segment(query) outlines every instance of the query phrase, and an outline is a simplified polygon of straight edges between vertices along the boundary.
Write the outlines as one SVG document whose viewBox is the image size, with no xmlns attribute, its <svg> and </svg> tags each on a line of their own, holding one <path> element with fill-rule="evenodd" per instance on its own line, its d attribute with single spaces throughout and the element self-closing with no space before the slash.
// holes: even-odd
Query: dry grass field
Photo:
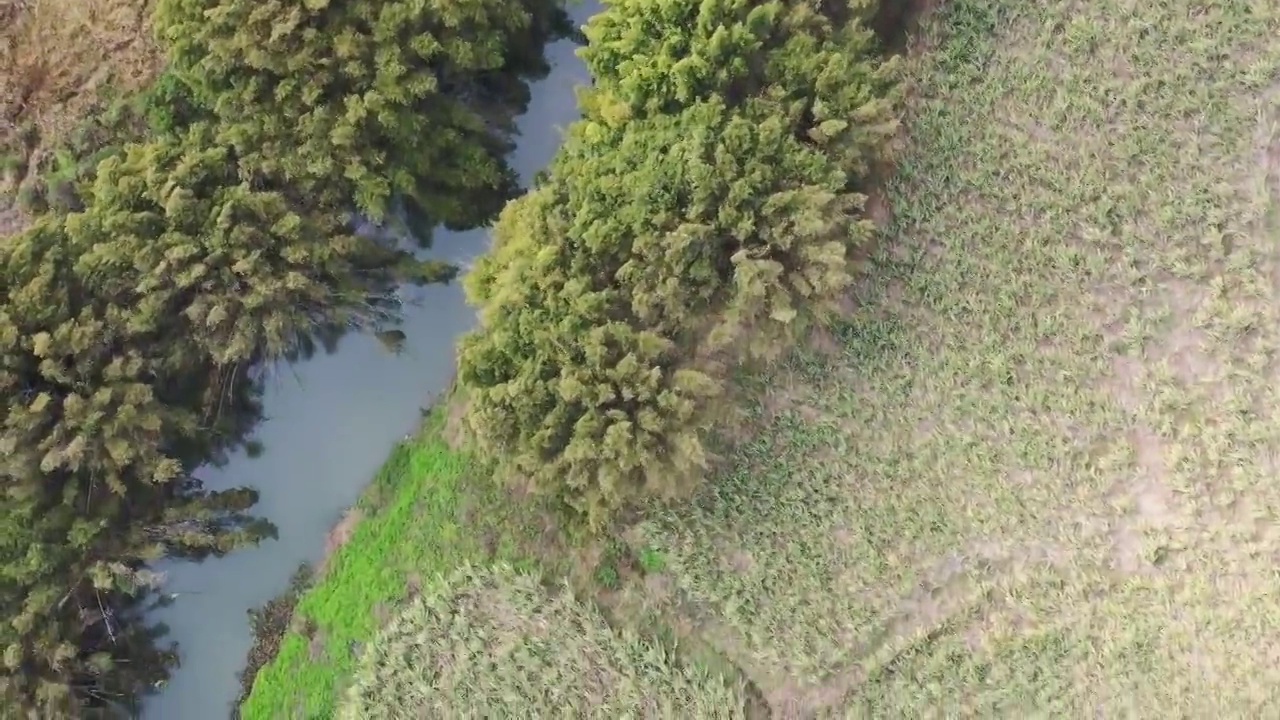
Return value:
<svg viewBox="0 0 1280 720">
<path fill-rule="evenodd" d="M 618 717 L 728 719 L 744 719 L 746 703 L 740 685 L 678 661 L 669 649 L 634 635 L 616 633 L 593 608 L 578 601 L 570 590 L 548 591 L 536 576 L 513 571 L 508 565 L 486 569 L 464 568 L 410 604 L 377 635 L 362 659 L 340 717 L 355 720 L 465 716 L 481 718 L 553 716 L 610 720 Z"/>
<path fill-rule="evenodd" d="M 652 516 L 633 533 L 636 551 L 656 558 L 648 585 L 678 609 L 682 624 L 746 671 L 781 717 L 1265 717 L 1280 714 L 1280 171 L 1280 4 L 1258 0 L 953 0 L 934 13 L 914 42 L 908 150 L 884 205 L 885 238 L 849 319 L 772 377 L 758 381 L 758 418 L 769 429 L 738 452 L 733 472 L 707 487 L 694 506 Z"/>
<path fill-rule="evenodd" d="M 29 168 L 43 166 L 51 152 L 90 114 L 99 109 L 105 92 L 128 92 L 144 87 L 163 69 L 162 51 L 155 45 L 149 28 L 151 0 L 0 0 L 0 196 L 11 194 Z M 16 219 L 0 208 L 0 235 Z"/>
</svg>

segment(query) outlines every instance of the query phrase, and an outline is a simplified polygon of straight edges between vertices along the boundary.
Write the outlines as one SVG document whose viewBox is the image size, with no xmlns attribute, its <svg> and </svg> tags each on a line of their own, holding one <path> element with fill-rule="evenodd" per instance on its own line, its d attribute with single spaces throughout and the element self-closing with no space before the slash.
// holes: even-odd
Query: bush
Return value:
<svg viewBox="0 0 1280 720">
<path fill-rule="evenodd" d="M 353 685 L 338 717 L 359 720 L 394 718 L 507 717 L 561 716 L 583 718 L 647 717 L 745 718 L 744 687 L 680 663 L 669 650 L 630 634 L 615 633 L 595 610 L 578 602 L 567 589 L 553 595 L 544 590 L 537 578 L 502 567 L 492 570 L 462 569 L 430 594 L 417 599 L 376 636 L 360 661 Z"/>
<path fill-rule="evenodd" d="M 744 359 L 771 359 L 807 324 L 832 311 L 851 283 L 853 253 L 870 241 L 874 227 L 859 215 L 866 198 L 856 191 L 873 165 L 884 160 L 895 131 L 896 63 L 881 61 L 875 39 L 856 14 L 838 18 L 816 14 L 806 3 L 642 2 L 623 0 L 611 5 L 586 28 L 592 45 L 583 52 L 596 83 L 583 97 L 584 119 L 575 124 L 544 182 L 504 211 L 494 232 L 495 247 L 468 279 L 468 293 L 480 309 L 481 327 L 461 344 L 460 377 L 471 393 L 469 417 L 479 442 L 510 475 L 524 476 L 598 526 L 628 501 L 650 495 L 675 496 L 689 490 L 705 472 L 708 456 L 702 443 L 715 421 L 715 403 L 729 368 Z"/>
<path fill-rule="evenodd" d="M 205 116 L 209 110 L 200 105 L 191 86 L 170 68 L 162 73 L 148 89 L 143 92 L 138 100 L 140 107 L 139 113 L 146 119 L 148 128 L 156 135 L 165 135 L 179 133 Z"/>
</svg>

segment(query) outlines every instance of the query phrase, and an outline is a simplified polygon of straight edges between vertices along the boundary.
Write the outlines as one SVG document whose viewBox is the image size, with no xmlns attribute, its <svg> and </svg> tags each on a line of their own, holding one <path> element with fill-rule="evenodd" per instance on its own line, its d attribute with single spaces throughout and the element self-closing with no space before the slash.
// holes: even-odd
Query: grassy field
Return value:
<svg viewBox="0 0 1280 720">
<path fill-rule="evenodd" d="M 1155 2 L 951 0 L 930 17 L 912 44 L 908 150 L 875 215 L 884 221 L 884 239 L 846 319 L 769 376 L 746 381 L 759 434 L 738 447 L 731 471 L 707 485 L 690 507 L 652 510 L 623 535 L 628 548 L 597 548 L 556 567 L 556 533 L 497 497 L 481 502 L 498 515 L 462 511 L 485 483 L 467 483 L 468 463 L 431 438 L 399 451 L 374 493 L 383 495 L 303 602 L 280 656 L 262 674 L 244 711 L 247 718 L 328 716 L 360 644 L 420 579 L 465 561 L 520 560 L 552 577 L 591 567 L 596 599 L 615 624 L 656 628 L 709 662 L 742 670 L 777 718 L 994 716 L 1263 717 L 1280 710 L 1280 383 L 1280 249 L 1280 5 L 1244 0 L 1162 0 Z"/>
<path fill-rule="evenodd" d="M 500 566 L 486 569 L 463 568 L 420 597 L 379 633 L 361 659 L 354 686 L 339 715 L 350 720 L 414 717 L 454 717 L 460 713 L 479 718 L 521 716 L 550 711 L 559 717 L 589 718 L 647 717 L 744 718 L 746 705 L 741 680 L 732 683 L 704 669 L 682 663 L 669 647 L 631 632 L 617 633 L 594 607 L 579 600 L 569 588 L 547 589 L 538 577 Z"/>
<path fill-rule="evenodd" d="M 1280 311 L 1280 5 L 1244 0 L 1165 0 L 1154 2 L 952 0 L 926 22 L 911 59 L 910 147 L 887 196 L 885 241 L 848 320 L 760 385 L 756 411 L 769 430 L 740 449 L 733 472 L 707 488 L 693 508 L 653 514 L 632 536 L 665 556 L 664 581 L 686 621 L 755 679 L 779 717 L 1033 716 L 1260 717 L 1280 711 L 1280 384 Z"/>
</svg>

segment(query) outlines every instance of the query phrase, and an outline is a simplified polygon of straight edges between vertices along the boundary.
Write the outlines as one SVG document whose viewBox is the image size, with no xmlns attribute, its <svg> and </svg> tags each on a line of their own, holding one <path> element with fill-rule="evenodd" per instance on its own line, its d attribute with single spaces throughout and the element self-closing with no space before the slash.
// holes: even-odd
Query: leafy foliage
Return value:
<svg viewBox="0 0 1280 720">
<path fill-rule="evenodd" d="M 586 31 L 591 43 L 583 52 L 596 82 L 583 96 L 584 118 L 573 127 L 554 165 L 536 190 L 506 207 L 495 230 L 495 248 L 468 279 L 468 292 L 481 311 L 481 329 L 462 343 L 460 376 L 470 391 L 470 418 L 478 440 L 510 474 L 528 478 L 597 525 L 630 499 L 647 495 L 674 496 L 688 490 L 708 466 L 705 438 L 726 371 L 743 358 L 771 358 L 805 323 L 832 310 L 852 279 L 853 255 L 872 238 L 873 226 L 859 215 L 866 198 L 855 191 L 875 163 L 884 159 L 895 130 L 895 62 L 881 60 L 874 36 L 848 8 L 825 16 L 807 4 L 622 0 L 591 21 Z"/>
<path fill-rule="evenodd" d="M 363 720 L 406 717 L 405 708 L 412 708 L 414 717 L 498 716 L 546 714 L 599 718 L 626 716 L 655 717 L 744 718 L 745 712 L 743 689 L 703 670 L 681 664 L 667 649 L 628 633 L 617 634 L 594 609 L 577 601 L 569 590 L 548 594 L 535 576 L 517 572 L 506 566 L 483 570 L 464 566 L 427 594 L 416 599 L 376 637 L 364 655 L 340 717 Z"/>
<path fill-rule="evenodd" d="M 100 166 L 89 209 L 67 220 L 67 233 L 84 252 L 75 267 L 96 293 L 132 306 L 130 326 L 142 330 L 169 326 L 175 353 L 190 350 L 225 366 L 298 355 L 315 333 L 329 334 L 392 317 L 398 306 L 394 287 L 401 282 L 425 282 L 450 278 L 453 269 L 438 262 L 419 262 L 397 248 L 346 231 L 339 215 L 295 207 L 283 192 L 259 189 L 236 178 L 234 152 L 215 142 L 208 127 L 200 123 L 183 136 L 131 147 L 123 156 L 110 158 Z"/>
<path fill-rule="evenodd" d="M 224 445 L 236 422 L 255 410 L 248 384 L 227 386 L 211 362 L 170 355 L 183 340 L 128 323 L 131 305 L 92 294 L 75 272 L 79 248 L 60 220 L 48 216 L 0 247 L 0 286 L 6 301 L 0 308 L 0 390 L 9 400 L 0 411 L 0 474 L 3 478 L 3 539 L 0 543 L 0 604 L 10 612 L 10 622 L 0 627 L 6 673 L 0 684 L 0 695 L 8 707 L 28 706 L 45 715 L 68 715 L 84 695 L 126 698 L 162 673 L 168 653 L 151 646 L 150 631 L 133 616 L 133 600 L 156 580 L 144 563 L 167 554 L 194 557 L 218 554 L 270 532 L 268 525 L 242 514 L 257 498 L 251 490 L 204 493 L 185 458 L 208 457 Z M 196 399 L 219 391 L 227 402 L 228 418 L 205 418 Z"/>
<path fill-rule="evenodd" d="M 200 105 L 191 86 L 170 68 L 157 77 L 154 83 L 139 97 L 140 113 L 145 119 L 150 130 L 157 135 L 165 135 L 178 132 L 203 118 L 209 110 Z"/>
<path fill-rule="evenodd" d="M 555 1 L 470 0 L 466 2 L 399 0 L 388 2 L 299 2 L 238 0 L 160 0 L 156 17 L 157 32 L 171 47 L 176 72 L 220 120 L 219 137 L 236 148 L 242 165 L 289 183 L 305 195 L 354 200 L 363 212 L 379 221 L 386 216 L 392 195 L 407 196 L 431 218 L 452 227 L 469 227 L 488 221 L 514 189 L 514 177 L 503 161 L 514 130 L 513 119 L 529 101 L 524 79 L 546 73 L 542 44 L 565 29 L 565 17 Z"/>
</svg>

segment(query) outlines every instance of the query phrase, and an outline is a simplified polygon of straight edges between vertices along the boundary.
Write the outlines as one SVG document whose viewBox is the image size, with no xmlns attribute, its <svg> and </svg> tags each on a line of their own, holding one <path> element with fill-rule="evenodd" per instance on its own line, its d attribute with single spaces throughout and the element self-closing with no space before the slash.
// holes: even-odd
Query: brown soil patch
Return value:
<svg viewBox="0 0 1280 720">
<path fill-rule="evenodd" d="M 406 589 L 407 595 L 411 598 L 420 595 L 423 587 L 423 581 L 422 577 L 419 573 L 415 572 L 410 574 L 407 580 Z"/>
<path fill-rule="evenodd" d="M 1125 410 L 1131 413 L 1135 413 L 1140 410 L 1144 401 L 1143 394 L 1143 386 L 1146 376 L 1146 368 L 1139 359 L 1126 355 L 1117 355 L 1112 358 L 1111 376 L 1104 382 L 1104 388 L 1110 396 L 1114 397 Z"/>
<path fill-rule="evenodd" d="M 325 637 L 323 632 L 317 631 L 310 639 L 308 643 L 308 652 L 311 660 L 318 662 L 324 659 L 326 651 Z"/>
<path fill-rule="evenodd" d="M 674 594 L 674 581 L 668 574 L 657 572 L 659 573 L 649 573 L 644 576 L 645 594 L 657 605 L 664 606 L 671 600 Z"/>
<path fill-rule="evenodd" d="M 805 720 L 818 716 L 823 711 L 830 711 L 840 705 L 845 697 L 862 681 L 861 675 L 856 672 L 846 677 L 840 677 L 813 688 L 803 687 L 790 682 L 767 693 L 766 700 L 772 710 L 772 716 L 780 720 Z"/>
<path fill-rule="evenodd" d="M 790 412 L 796 405 L 796 398 L 786 388 L 784 382 L 783 386 L 775 386 L 771 384 L 769 388 L 765 390 L 761 397 L 761 406 L 764 422 L 768 424 Z M 745 441 L 751 439 L 759 428 L 745 427 L 742 431 L 742 437 L 737 439 Z"/>
<path fill-rule="evenodd" d="M 18 208 L 0 198 L 0 238 L 4 238 L 9 237 L 18 233 L 25 227 L 27 220 Z M 4 193 L 1 189 L 0 193 Z"/>
<path fill-rule="evenodd" d="M 146 86 L 163 68 L 163 54 L 152 38 L 150 23 L 153 0 L 13 0 L 0 6 L 0 152 L 28 157 L 63 140 L 94 107 L 107 87 L 129 92 Z M 35 129 L 34 138 L 23 133 L 24 127 Z"/>
<path fill-rule="evenodd" d="M 1193 386 L 1222 380 L 1224 372 L 1223 366 L 1206 352 L 1209 342 L 1207 334 L 1199 329 L 1184 324 L 1171 332 L 1163 344 L 1163 355 L 1177 379 L 1188 386 Z"/>
<path fill-rule="evenodd" d="M 943 0 L 888 0 L 880 3 L 878 10 L 869 25 L 885 43 L 891 53 L 900 53 L 908 47 L 908 38 L 914 38 L 925 20 L 942 4 Z"/>
<path fill-rule="evenodd" d="M 323 555 L 317 570 L 318 573 L 322 573 L 329 559 L 344 545 L 351 539 L 357 525 L 364 517 L 363 511 L 355 506 L 345 511 L 340 521 L 326 535 Z"/>
<path fill-rule="evenodd" d="M 454 393 L 449 396 L 446 407 L 444 426 L 442 430 L 442 436 L 448 446 L 453 450 L 459 450 L 465 445 L 468 432 L 466 420 L 469 410 L 469 403 L 458 393 Z"/>
<path fill-rule="evenodd" d="M 812 329 L 809 335 L 807 343 L 812 350 L 823 358 L 832 359 L 840 357 L 844 351 L 844 347 L 831 331 L 825 327 L 819 326 Z"/>
<path fill-rule="evenodd" d="M 726 557 L 726 564 L 735 572 L 741 574 L 749 574 L 755 565 L 755 560 L 751 553 L 743 550 L 733 550 L 728 553 Z"/>
<path fill-rule="evenodd" d="M 1122 515 L 1111 524 L 1110 536 L 1113 567 L 1123 575 L 1146 573 L 1153 570 L 1145 556 L 1148 533 L 1185 524 L 1189 520 L 1181 510 L 1179 500 L 1168 483 L 1168 469 L 1163 442 L 1154 431 L 1145 427 L 1137 427 L 1130 433 L 1129 440 L 1134 452 L 1136 463 L 1135 475 L 1130 481 L 1112 491 L 1113 500 Z"/>
<path fill-rule="evenodd" d="M 864 211 L 868 219 L 880 230 L 884 230 L 892 224 L 893 216 L 891 204 L 884 190 L 876 189 L 869 192 L 865 204 Z"/>
</svg>

